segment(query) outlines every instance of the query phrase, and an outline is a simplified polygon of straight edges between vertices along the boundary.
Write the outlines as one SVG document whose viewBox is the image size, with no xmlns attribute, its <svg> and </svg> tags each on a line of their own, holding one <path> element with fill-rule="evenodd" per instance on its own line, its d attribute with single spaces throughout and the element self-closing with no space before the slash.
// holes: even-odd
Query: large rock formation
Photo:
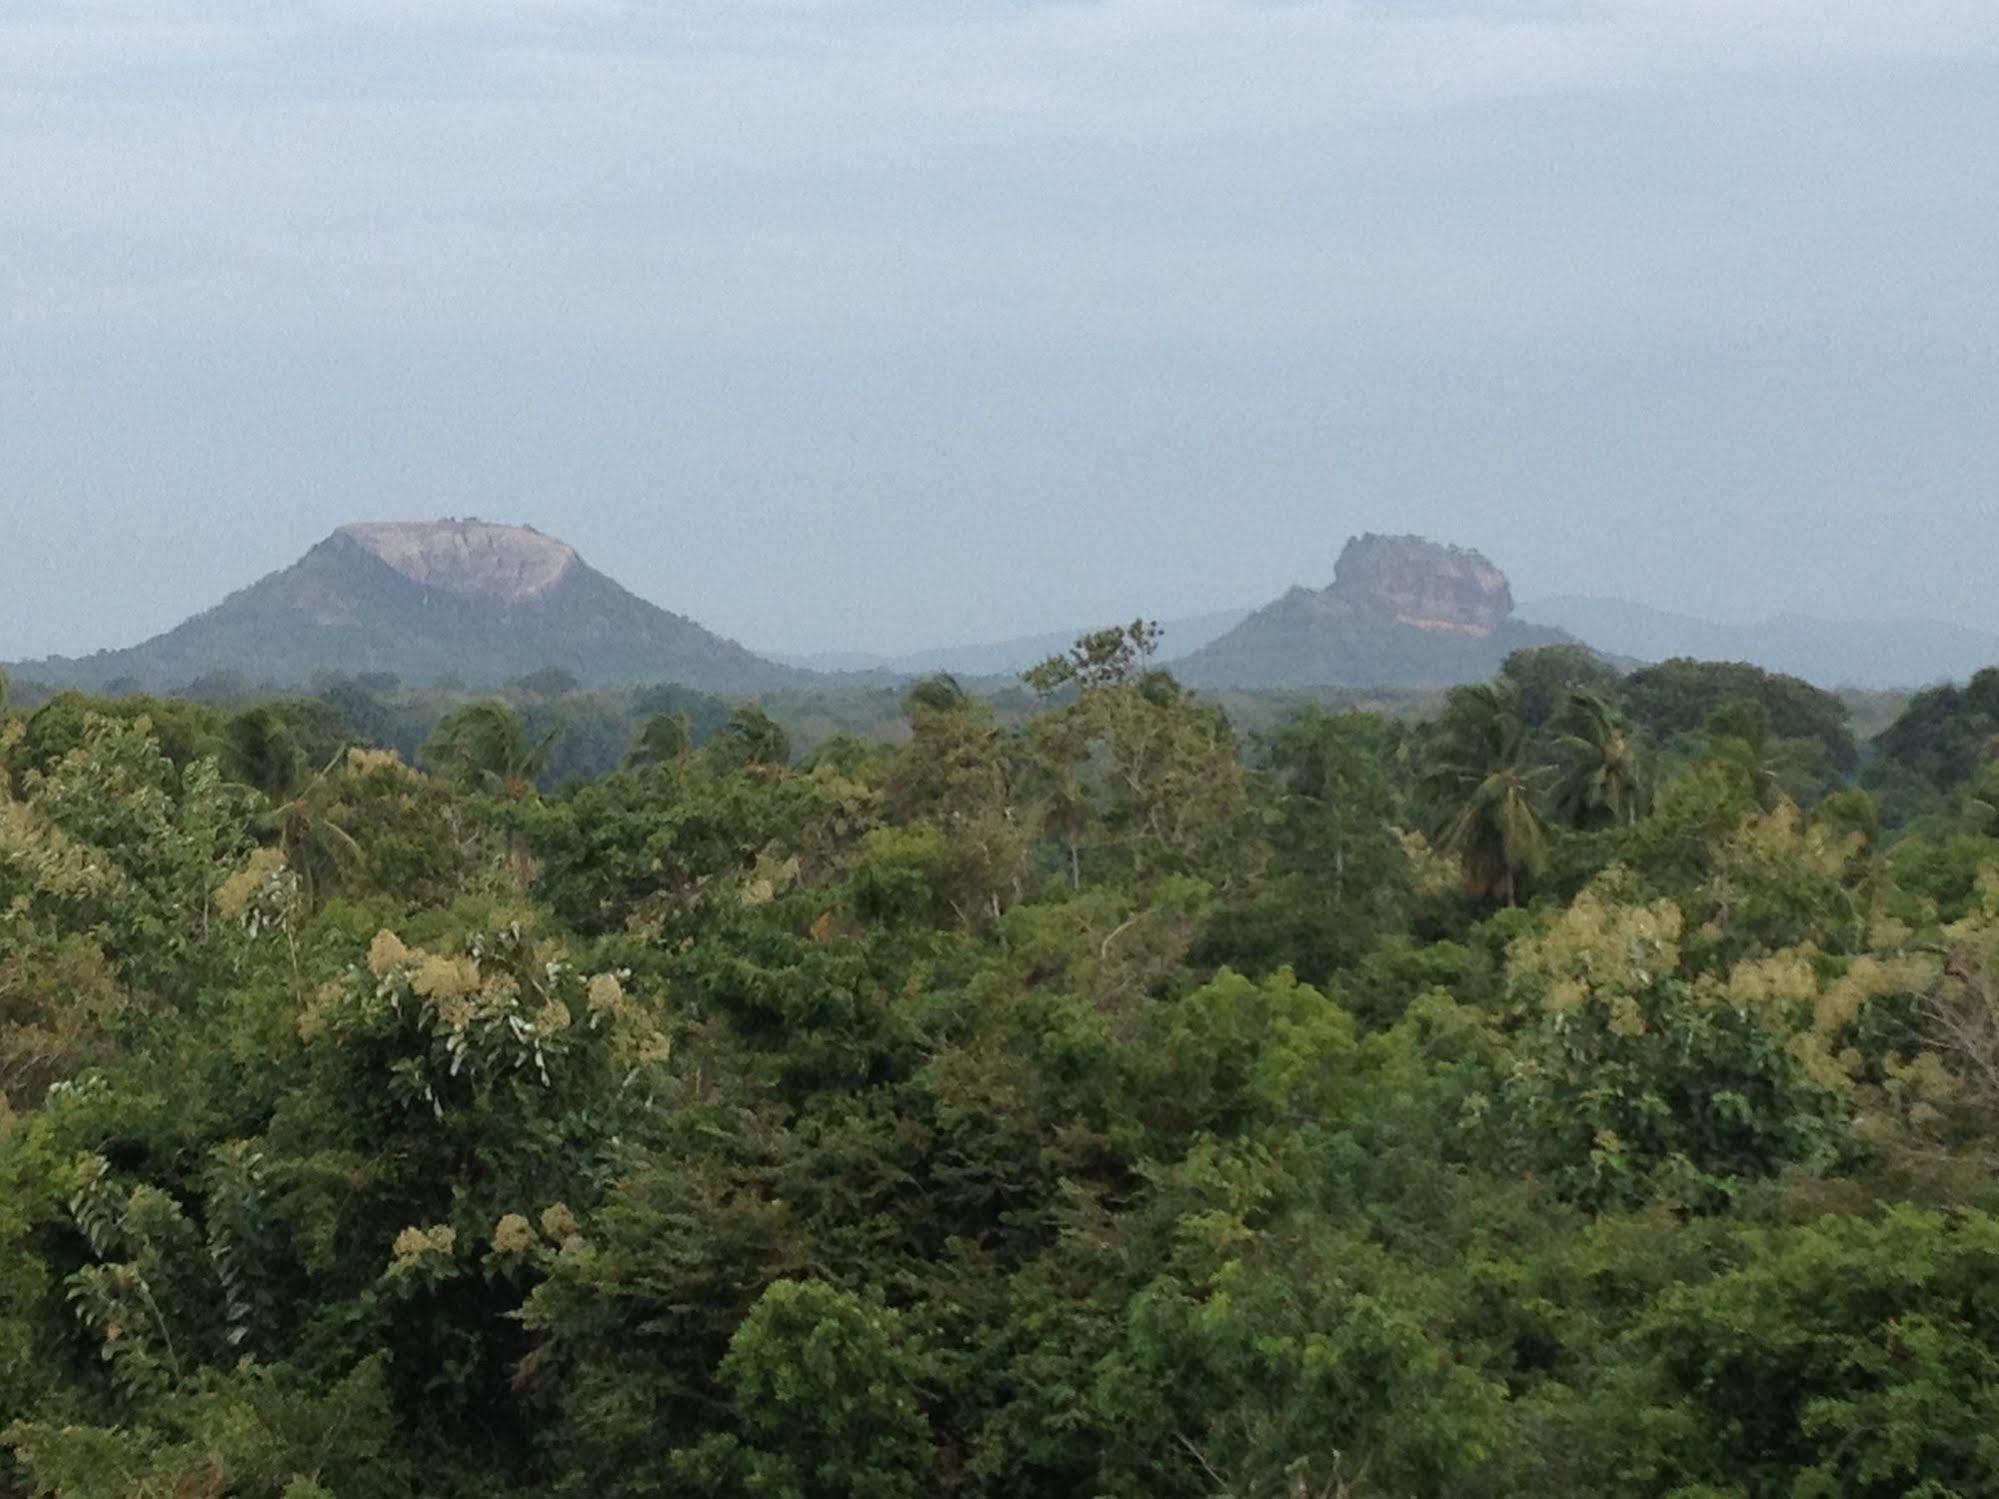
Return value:
<svg viewBox="0 0 1999 1499">
<path fill-rule="evenodd" d="M 1414 537 L 1368 534 L 1350 540 L 1337 561 L 1332 585 L 1320 590 L 1298 587 L 1251 615 L 1235 629 L 1173 665 L 1174 674 L 1192 685 L 1253 687 L 1442 685 L 1489 678 L 1512 650 L 1569 640 L 1563 632 L 1514 620 L 1511 591 L 1505 575 L 1479 553 Z"/>
<path fill-rule="evenodd" d="M 274 573 L 159 637 L 127 649 L 25 664 L 20 675 L 49 683 L 100 688 L 118 681 L 171 690 L 218 672 L 239 673 L 253 683 L 301 685 L 322 673 L 388 672 L 417 683 L 452 674 L 474 685 L 495 683 L 548 665 L 566 668 L 585 684 L 675 682 L 709 691 L 748 691 L 809 680 L 809 674 L 765 660 L 681 617 L 640 599 L 582 561 L 571 547 L 530 528 L 465 521 L 357 524 L 339 528 L 288 569 Z"/>
<path fill-rule="evenodd" d="M 1490 635 L 1512 614 L 1513 600 L 1506 576 L 1479 553 L 1410 536 L 1386 536 L 1370 533 L 1349 541 L 1336 563 L 1330 594 L 1352 606 L 1357 615 L 1382 623 L 1439 633 L 1479 638 Z"/>
<path fill-rule="evenodd" d="M 400 573 L 421 585 L 468 598 L 483 598 L 499 604 L 515 604 L 540 596 L 556 585 L 577 560 L 574 549 L 531 528 L 474 522 L 364 523 L 341 527 L 339 533 L 352 538 Z"/>
</svg>

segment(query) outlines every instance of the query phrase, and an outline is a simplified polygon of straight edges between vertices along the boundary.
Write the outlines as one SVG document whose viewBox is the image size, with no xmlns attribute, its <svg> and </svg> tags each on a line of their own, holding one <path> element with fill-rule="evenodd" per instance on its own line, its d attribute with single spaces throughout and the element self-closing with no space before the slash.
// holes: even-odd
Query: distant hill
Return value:
<svg viewBox="0 0 1999 1499">
<path fill-rule="evenodd" d="M 150 689 L 174 689 L 216 673 L 239 673 L 256 683 L 303 684 L 319 673 L 389 672 L 414 683 L 454 675 L 473 685 L 493 684 L 542 667 L 564 667 L 585 684 L 673 681 L 711 692 L 751 691 L 809 681 L 808 674 L 763 658 L 631 593 L 581 560 L 570 546 L 530 528 L 463 521 L 348 525 L 334 532 L 290 567 L 266 577 L 142 645 L 76 658 L 53 657 L 11 668 L 24 678 L 97 689 L 122 681 Z"/>
<path fill-rule="evenodd" d="M 676 682 L 709 692 L 746 693 L 793 687 L 896 682 L 943 670 L 967 679 L 1012 678 L 1106 620 L 1061 631 L 890 655 L 850 652 L 763 656 L 635 595 L 583 561 L 571 547 L 530 527 L 453 520 L 341 526 L 300 558 L 160 636 L 125 649 L 8 665 L 23 684 L 169 691 L 226 675 L 257 685 L 303 686 L 322 674 L 389 673 L 415 685 L 449 676 L 485 688 L 545 667 L 563 667 L 585 685 Z M 1914 688 L 1999 665 L 1999 635 L 1927 620 L 1837 621 L 1787 615 L 1748 625 L 1726 625 L 1616 600 L 1562 595 L 1515 607 L 1507 577 L 1479 553 L 1407 536 L 1364 535 L 1347 542 L 1326 588 L 1296 587 L 1263 607 L 1164 619 L 1160 660 L 1191 686 L 1232 689 L 1433 687 L 1489 678 L 1512 650 L 1578 639 L 1620 666 L 1679 657 L 1742 661 L 1828 687 Z"/>
<path fill-rule="evenodd" d="M 1350 540 L 1335 565 L 1333 583 L 1324 589 L 1297 587 L 1173 665 L 1174 674 L 1191 685 L 1221 687 L 1331 686 L 1366 687 L 1441 685 L 1489 678 L 1513 650 L 1570 640 L 1563 631 L 1515 619 L 1510 587 L 1504 575 L 1479 553 L 1413 537 L 1369 535 Z"/>
<path fill-rule="evenodd" d="M 884 655 L 856 652 L 826 652 L 800 655 L 770 652 L 770 660 L 822 672 L 871 672 L 897 676 L 919 676 L 945 671 L 964 678 L 1013 676 L 1072 645 L 1079 636 L 1106 623 L 1101 620 L 1095 624 L 992 642 L 930 649 L 898 655 Z M 1161 621 L 1162 637 L 1159 659 L 1168 663 L 1193 652 L 1238 625 L 1251 611 L 1237 609 Z"/>
<path fill-rule="evenodd" d="M 1569 631 L 1604 652 L 1653 661 L 1685 656 L 1708 660 L 1739 660 L 1829 687 L 1917 687 L 1940 681 L 1965 679 L 1984 667 L 1999 664 L 1999 635 L 1943 622 L 1905 619 L 1882 621 L 1832 620 L 1785 614 L 1752 624 L 1728 625 L 1621 601 L 1583 596 L 1559 596 L 1519 606 L 1520 618 Z"/>
</svg>

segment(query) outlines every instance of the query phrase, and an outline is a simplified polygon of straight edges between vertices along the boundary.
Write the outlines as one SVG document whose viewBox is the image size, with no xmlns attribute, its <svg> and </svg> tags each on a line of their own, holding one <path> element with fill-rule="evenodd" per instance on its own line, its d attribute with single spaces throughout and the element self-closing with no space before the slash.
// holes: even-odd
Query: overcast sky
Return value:
<svg viewBox="0 0 1999 1499">
<path fill-rule="evenodd" d="M 1999 4 L 1986 0 L 642 0 L 7 0 L 0 7 L 0 659 L 133 643 L 283 564 L 344 520 L 470 515 L 535 523 L 638 592 L 758 647 L 895 649 L 1261 602 L 1295 582 L 1323 585 L 1349 533 L 1409 530 L 1485 549 L 1525 596 L 1596 592 L 1733 620 L 1782 610 L 1999 622 Z"/>
</svg>

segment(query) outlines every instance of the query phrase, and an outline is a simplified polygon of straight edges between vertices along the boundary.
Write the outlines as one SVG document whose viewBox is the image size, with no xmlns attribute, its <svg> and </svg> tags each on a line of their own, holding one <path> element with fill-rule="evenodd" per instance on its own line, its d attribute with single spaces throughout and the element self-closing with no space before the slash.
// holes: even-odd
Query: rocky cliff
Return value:
<svg viewBox="0 0 1999 1499">
<path fill-rule="evenodd" d="M 1440 685 L 1489 678 L 1512 650 L 1570 639 L 1563 632 L 1515 620 L 1510 586 L 1504 574 L 1479 552 L 1435 543 L 1419 537 L 1366 534 L 1349 541 L 1335 564 L 1332 584 L 1319 590 L 1299 586 L 1251 615 L 1230 632 L 1173 665 L 1174 673 L 1189 684 L 1220 687 Z"/>
<path fill-rule="evenodd" d="M 1330 596 L 1352 607 L 1358 616 L 1408 628 L 1480 638 L 1492 634 L 1513 612 L 1512 596 L 1507 577 L 1478 552 L 1434 543 L 1415 536 L 1387 536 L 1369 533 L 1349 541 L 1336 562 Z"/>
<path fill-rule="evenodd" d="M 557 584 L 577 560 L 574 549 L 529 527 L 500 525 L 471 521 L 445 521 L 430 523 L 360 523 L 341 527 L 338 534 L 351 538 L 395 570 L 423 586 L 460 596 L 505 604 L 519 603 L 541 596 Z"/>
</svg>

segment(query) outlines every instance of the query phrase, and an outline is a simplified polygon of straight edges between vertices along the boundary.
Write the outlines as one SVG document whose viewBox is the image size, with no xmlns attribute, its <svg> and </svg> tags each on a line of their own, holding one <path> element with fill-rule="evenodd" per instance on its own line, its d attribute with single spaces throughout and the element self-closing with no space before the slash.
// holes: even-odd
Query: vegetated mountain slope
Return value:
<svg viewBox="0 0 1999 1499">
<path fill-rule="evenodd" d="M 711 691 L 746 691 L 806 681 L 807 673 L 762 659 L 740 646 L 633 594 L 583 562 L 568 545 L 528 528 L 464 521 L 354 525 L 335 531 L 292 565 L 230 596 L 219 605 L 140 645 L 75 659 L 56 657 L 22 666 L 24 676 L 96 688 L 123 680 L 154 688 L 180 686 L 215 672 L 239 672 L 255 682 L 301 683 L 320 673 L 388 672 L 417 683 L 449 675 L 480 685 L 544 667 L 564 667 L 584 683 L 674 681 Z"/>
<path fill-rule="evenodd" d="M 1742 625 L 1723 624 L 1620 600 L 1560 595 L 1519 606 L 1518 617 L 1569 631 L 1604 651 L 1651 661 L 1687 656 L 1709 660 L 1740 660 L 1832 687 L 1914 687 L 1945 680 L 1964 680 L 1983 667 L 1999 664 L 1999 635 L 1945 622 L 1922 620 L 1833 620 L 1790 614 Z"/>
<path fill-rule="evenodd" d="M 771 660 L 824 672 L 874 672 L 911 677 L 945 671 L 961 677 L 1013 676 L 1070 647 L 1078 637 L 1108 622 L 990 642 L 935 648 L 893 655 L 858 652 L 826 652 L 807 654 L 770 653 Z M 1162 636 L 1158 659 L 1169 663 L 1193 652 L 1239 625 L 1251 611 L 1235 609 L 1160 621 Z"/>
<path fill-rule="evenodd" d="M 1349 541 L 1337 562 L 1333 584 L 1323 589 L 1295 587 L 1214 641 L 1175 664 L 1174 673 L 1189 684 L 1214 687 L 1439 685 L 1490 678 L 1511 651 L 1570 640 L 1565 632 L 1513 618 L 1511 591 L 1504 574 L 1478 553 L 1409 536 L 1366 535 Z"/>
</svg>

